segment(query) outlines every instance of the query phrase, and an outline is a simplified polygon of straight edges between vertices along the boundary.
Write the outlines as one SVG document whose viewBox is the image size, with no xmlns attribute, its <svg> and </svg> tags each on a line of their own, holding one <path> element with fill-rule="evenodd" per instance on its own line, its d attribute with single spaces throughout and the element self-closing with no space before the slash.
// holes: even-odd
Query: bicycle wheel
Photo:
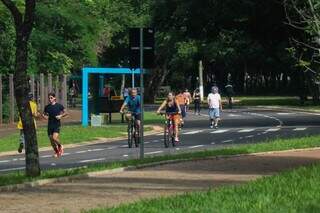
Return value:
<svg viewBox="0 0 320 213">
<path fill-rule="evenodd" d="M 131 148 L 132 148 L 133 138 L 133 126 L 131 121 L 129 121 L 128 124 L 128 147 Z"/>
<path fill-rule="evenodd" d="M 169 146 L 170 135 L 169 134 L 169 127 L 168 129 L 169 125 L 167 123 L 164 128 L 164 144 L 165 148 L 168 148 Z"/>
</svg>

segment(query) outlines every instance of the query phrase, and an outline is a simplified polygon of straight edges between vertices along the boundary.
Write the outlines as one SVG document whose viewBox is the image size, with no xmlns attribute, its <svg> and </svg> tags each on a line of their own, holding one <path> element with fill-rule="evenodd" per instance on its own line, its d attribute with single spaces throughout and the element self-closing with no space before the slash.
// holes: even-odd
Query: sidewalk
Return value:
<svg viewBox="0 0 320 213">
<path fill-rule="evenodd" d="M 22 212 L 65 212 L 78 212 L 101 206 L 114 206 L 123 203 L 133 202 L 142 199 L 148 199 L 161 196 L 166 196 L 193 191 L 206 190 L 210 187 L 213 188 L 225 185 L 231 185 L 242 184 L 255 179 L 265 176 L 274 175 L 281 171 L 287 170 L 314 163 L 320 161 L 320 149 L 308 150 L 290 151 L 224 158 L 220 158 L 192 161 L 164 165 L 129 171 L 107 174 L 93 175 L 88 178 L 81 179 L 70 182 L 65 182 L 50 184 L 45 186 L 22 190 L 17 192 L 6 192 L 0 193 L 0 200 L 1 212 L 7 213 Z"/>
</svg>

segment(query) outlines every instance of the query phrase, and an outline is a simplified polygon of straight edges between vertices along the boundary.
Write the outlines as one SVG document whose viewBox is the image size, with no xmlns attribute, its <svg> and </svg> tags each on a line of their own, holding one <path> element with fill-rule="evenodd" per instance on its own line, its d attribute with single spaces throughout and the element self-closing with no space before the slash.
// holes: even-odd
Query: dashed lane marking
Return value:
<svg viewBox="0 0 320 213">
<path fill-rule="evenodd" d="M 192 149 L 197 148 L 204 147 L 204 145 L 196 145 L 194 146 L 189 146 L 188 148 Z"/>
<path fill-rule="evenodd" d="M 190 135 L 200 133 L 204 131 L 202 130 L 198 130 L 194 131 L 182 133 L 184 135 Z"/>
<path fill-rule="evenodd" d="M 267 129 L 266 132 L 275 132 L 280 130 L 280 128 L 269 128 L 271 129 Z"/>
<path fill-rule="evenodd" d="M 228 132 L 230 130 L 217 130 L 210 133 L 215 134 L 216 134 Z"/>
<path fill-rule="evenodd" d="M 106 160 L 106 158 L 100 158 L 96 159 L 92 159 L 79 161 L 79 163 L 82 163 L 93 162 Z"/>
<path fill-rule="evenodd" d="M 84 151 L 78 151 L 74 153 L 79 154 L 80 154 L 88 152 L 87 150 L 82 150 Z"/>
<path fill-rule="evenodd" d="M 235 141 L 233 140 L 226 140 L 222 141 L 222 143 L 229 143 Z"/>
<path fill-rule="evenodd" d="M 25 167 L 18 167 L 14 168 L 4 169 L 0 170 L 0 172 L 13 171 L 25 169 Z"/>
<path fill-rule="evenodd" d="M 152 152 L 144 153 L 147 155 L 158 154 L 164 152 L 162 151 L 156 151 Z"/>
<path fill-rule="evenodd" d="M 293 131 L 303 131 L 307 129 L 308 128 L 297 128 L 293 129 Z"/>
<path fill-rule="evenodd" d="M 254 129 L 241 129 L 243 130 L 239 130 L 238 133 L 246 133 L 251 132 L 256 130 Z"/>
</svg>

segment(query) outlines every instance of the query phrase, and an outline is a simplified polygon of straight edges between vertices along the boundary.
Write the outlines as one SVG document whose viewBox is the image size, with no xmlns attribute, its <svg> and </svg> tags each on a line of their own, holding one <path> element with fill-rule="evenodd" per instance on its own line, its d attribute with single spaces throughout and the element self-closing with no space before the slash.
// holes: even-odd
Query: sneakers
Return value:
<svg viewBox="0 0 320 213">
<path fill-rule="evenodd" d="M 179 138 L 177 137 L 175 137 L 175 142 L 178 143 L 179 142 Z"/>
<path fill-rule="evenodd" d="M 213 129 L 213 125 L 211 123 L 210 128 Z"/>
<path fill-rule="evenodd" d="M 18 150 L 18 153 L 22 153 L 22 151 L 24 147 L 23 143 L 20 143 Z"/>
<path fill-rule="evenodd" d="M 64 151 L 63 145 L 62 145 L 58 147 L 58 153 L 59 157 L 63 155 Z"/>
</svg>

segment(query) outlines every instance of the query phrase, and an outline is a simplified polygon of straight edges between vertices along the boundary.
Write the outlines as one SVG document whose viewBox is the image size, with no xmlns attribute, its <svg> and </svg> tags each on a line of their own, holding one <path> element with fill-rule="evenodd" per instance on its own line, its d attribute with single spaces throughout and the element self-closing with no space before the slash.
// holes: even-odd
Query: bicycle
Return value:
<svg viewBox="0 0 320 213">
<path fill-rule="evenodd" d="M 164 116 L 168 115 L 168 117 L 165 122 L 164 133 L 164 144 L 165 148 L 168 148 L 171 140 L 172 147 L 173 146 L 174 147 L 176 146 L 175 137 L 175 125 L 176 125 L 174 121 L 174 115 L 178 114 L 176 113 L 160 113 L 160 115 L 164 115 Z"/>
<path fill-rule="evenodd" d="M 127 132 L 128 134 L 128 147 L 131 148 L 132 148 L 133 142 L 134 140 L 135 147 L 139 147 L 140 139 L 139 133 L 139 129 L 136 122 L 135 116 L 132 115 L 132 112 L 126 112 L 126 118 L 128 122 Z"/>
</svg>

